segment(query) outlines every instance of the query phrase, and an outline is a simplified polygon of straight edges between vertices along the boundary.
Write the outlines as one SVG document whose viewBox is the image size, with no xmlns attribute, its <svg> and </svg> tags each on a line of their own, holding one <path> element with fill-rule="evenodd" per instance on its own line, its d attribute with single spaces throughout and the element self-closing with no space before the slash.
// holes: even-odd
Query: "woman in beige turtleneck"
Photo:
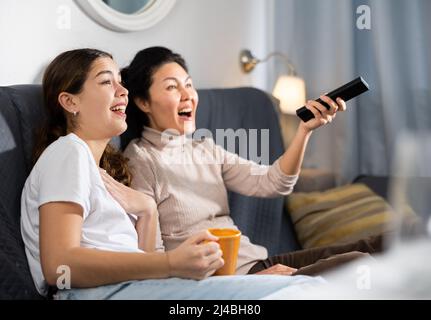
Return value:
<svg viewBox="0 0 431 320">
<path fill-rule="evenodd" d="M 325 96 L 320 97 L 330 106 L 330 111 L 317 101 L 308 101 L 306 106 L 316 117 L 306 123 L 302 122 L 288 150 L 271 166 L 262 166 L 231 153 L 216 145 L 211 138 L 199 141 L 189 139 L 185 136 L 195 130 L 195 116 L 198 103 L 198 96 L 183 58 L 170 50 L 162 47 L 153 47 L 140 51 L 129 66 L 122 71 L 123 79 L 129 92 L 128 121 L 141 120 L 140 125 L 144 126 L 141 138 L 133 140 L 125 151 L 125 156 L 130 159 L 130 165 L 133 175 L 132 187 L 153 197 L 157 204 L 160 225 L 157 231 L 157 247 L 161 250 L 172 250 L 196 231 L 211 228 L 237 228 L 229 214 L 227 189 L 249 196 L 272 197 L 291 193 L 299 174 L 306 146 L 313 130 L 331 122 L 335 117 L 338 110 L 343 111 L 347 108 L 343 100 L 337 98 L 337 103 Z M 265 248 L 251 243 L 247 237 L 243 234 L 238 257 L 237 274 L 257 273 L 264 274 L 316 274 L 337 264 L 361 256 L 358 252 L 349 252 L 356 250 L 368 252 L 375 250 L 367 243 L 363 243 L 318 249 L 305 250 L 269 258 Z M 140 246 L 144 246 L 143 221 L 138 221 L 137 226 L 140 242 Z M 329 258 L 336 253 L 340 255 Z"/>
</svg>

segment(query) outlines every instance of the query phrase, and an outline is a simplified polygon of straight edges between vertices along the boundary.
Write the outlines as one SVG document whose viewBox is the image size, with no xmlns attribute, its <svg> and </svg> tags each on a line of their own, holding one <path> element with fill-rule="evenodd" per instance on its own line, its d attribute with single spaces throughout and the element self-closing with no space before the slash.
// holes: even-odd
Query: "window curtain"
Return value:
<svg viewBox="0 0 431 320">
<path fill-rule="evenodd" d="M 340 184 L 348 182 L 360 174 L 386 175 L 390 173 L 397 138 L 404 131 L 416 132 L 431 128 L 430 86 L 431 68 L 431 21 L 428 16 L 431 11 L 431 1 L 423 0 L 379 0 L 375 1 L 357 0 L 274 0 L 274 49 L 286 53 L 307 85 L 307 99 L 314 99 L 324 92 L 328 92 L 360 75 L 370 84 L 371 91 L 347 103 L 347 112 L 340 113 L 332 124 L 319 129 L 314 132 L 305 156 L 304 167 L 315 167 L 330 170 L 338 174 Z M 359 29 L 356 24 L 364 12 L 357 13 L 357 8 L 362 5 L 369 6 L 371 21 L 370 29 Z M 273 75 L 283 71 L 282 65 L 274 63 Z"/>
</svg>

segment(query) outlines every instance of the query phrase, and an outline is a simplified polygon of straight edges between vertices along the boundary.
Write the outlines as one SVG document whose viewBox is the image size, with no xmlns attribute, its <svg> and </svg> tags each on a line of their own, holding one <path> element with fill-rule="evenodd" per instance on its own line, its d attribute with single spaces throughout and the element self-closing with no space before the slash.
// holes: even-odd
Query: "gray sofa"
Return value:
<svg viewBox="0 0 431 320">
<path fill-rule="evenodd" d="M 35 289 L 29 270 L 20 233 L 20 198 L 23 185 L 31 169 L 31 152 L 33 144 L 33 134 L 35 127 L 41 124 L 43 119 L 43 104 L 40 85 L 19 85 L 0 88 L 0 246 L 0 299 L 41 299 Z M 283 153 L 283 144 L 274 100 L 264 92 L 253 88 L 237 88 L 233 89 L 217 89 L 199 90 L 200 101 L 197 116 L 197 128 L 207 128 L 214 132 L 219 128 L 231 128 L 235 130 L 241 128 L 270 129 L 269 150 L 271 163 Z M 299 249 L 293 228 L 288 216 L 284 214 L 284 197 L 269 199 L 251 198 L 230 192 L 229 197 L 231 213 L 239 228 L 255 242 L 268 248 L 270 255 Z M 131 138 L 139 135 L 139 130 L 131 128 L 120 140 L 124 147 Z"/>
</svg>

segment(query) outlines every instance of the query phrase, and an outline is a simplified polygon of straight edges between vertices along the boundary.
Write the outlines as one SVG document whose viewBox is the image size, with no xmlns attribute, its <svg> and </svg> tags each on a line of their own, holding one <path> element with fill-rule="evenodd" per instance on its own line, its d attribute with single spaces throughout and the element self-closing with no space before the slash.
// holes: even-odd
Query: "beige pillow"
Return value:
<svg viewBox="0 0 431 320">
<path fill-rule="evenodd" d="M 352 242 L 390 230 L 392 226 L 390 223 L 394 216 L 394 212 L 385 200 L 376 194 L 370 189 L 366 185 L 357 183 L 344 186 L 328 190 L 324 192 L 298 193 L 292 193 L 287 199 L 288 211 L 290 214 L 295 227 L 298 239 L 304 249 L 315 247 Z M 409 210 L 403 214 L 414 216 L 413 211 Z"/>
</svg>

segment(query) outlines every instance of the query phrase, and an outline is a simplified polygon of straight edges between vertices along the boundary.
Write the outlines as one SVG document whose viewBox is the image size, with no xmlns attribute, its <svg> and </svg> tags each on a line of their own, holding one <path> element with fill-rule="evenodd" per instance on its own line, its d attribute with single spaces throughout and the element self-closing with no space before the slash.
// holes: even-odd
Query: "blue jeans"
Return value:
<svg viewBox="0 0 431 320">
<path fill-rule="evenodd" d="M 62 290 L 55 294 L 54 298 L 59 300 L 68 299 L 90 300 L 111 299 L 122 300 L 126 299 L 175 300 L 217 300 L 221 299 L 232 300 L 245 300 L 249 299 L 254 300 L 262 298 L 281 289 L 292 286 L 293 291 L 296 286 L 300 292 L 302 286 L 316 285 L 326 282 L 320 277 L 299 276 L 259 275 L 245 275 L 243 276 L 220 276 L 212 277 L 199 281 L 176 278 L 122 282 L 117 284 L 102 286 L 93 288 Z"/>
</svg>

